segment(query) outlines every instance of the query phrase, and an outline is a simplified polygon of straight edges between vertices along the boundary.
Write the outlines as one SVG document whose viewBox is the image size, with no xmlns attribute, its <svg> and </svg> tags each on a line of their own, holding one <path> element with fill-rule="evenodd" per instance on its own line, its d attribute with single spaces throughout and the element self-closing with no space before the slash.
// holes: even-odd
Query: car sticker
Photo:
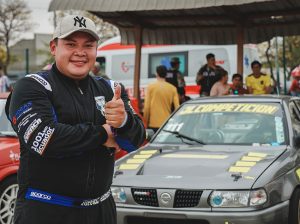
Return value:
<svg viewBox="0 0 300 224">
<path fill-rule="evenodd" d="M 296 175 L 297 175 L 299 182 L 300 180 L 300 169 L 299 167 L 296 171 Z"/>
<path fill-rule="evenodd" d="M 127 159 L 127 161 L 119 166 L 118 170 L 134 170 L 140 167 L 141 163 L 142 164 L 148 159 L 158 152 L 158 150 L 143 150 L 139 152 L 140 153 L 135 155 L 131 158 Z"/>
<path fill-rule="evenodd" d="M 129 159 L 125 162 L 128 164 L 140 164 L 145 162 L 147 160 L 145 159 Z"/>
<path fill-rule="evenodd" d="M 254 152 L 250 152 L 246 155 L 248 156 L 244 156 L 232 166 L 230 166 L 228 171 L 232 173 L 248 173 L 252 167 L 254 167 L 257 163 L 258 162 L 265 158 L 269 154 L 263 153 Z"/>
<path fill-rule="evenodd" d="M 179 113 L 181 115 L 197 113 L 216 112 L 242 112 L 255 113 L 270 114 L 274 114 L 278 109 L 278 107 L 276 106 L 271 105 L 255 104 L 232 103 L 220 104 L 222 103 L 218 104 L 210 104 L 192 105 L 184 107 L 183 108 Z"/>
<path fill-rule="evenodd" d="M 278 144 L 284 142 L 285 138 L 284 137 L 284 131 L 282 119 L 281 117 L 275 117 L 275 124 L 276 134 L 277 142 Z M 273 143 L 272 143 L 272 145 L 277 145 Z"/>
</svg>

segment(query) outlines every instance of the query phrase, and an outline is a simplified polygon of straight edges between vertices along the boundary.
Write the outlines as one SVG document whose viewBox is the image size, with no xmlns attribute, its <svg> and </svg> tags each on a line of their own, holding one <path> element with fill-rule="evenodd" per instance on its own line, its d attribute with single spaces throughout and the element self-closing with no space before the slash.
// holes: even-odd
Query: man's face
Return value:
<svg viewBox="0 0 300 224">
<path fill-rule="evenodd" d="M 94 64 L 96 59 L 96 55 L 97 43 L 93 37 L 87 33 L 83 32 L 76 32 L 63 39 L 58 39 L 57 44 L 53 39 L 50 43 L 50 47 L 51 53 L 55 58 L 56 65 L 60 72 L 69 77 L 78 80 L 84 78 L 88 73 Z"/>
<path fill-rule="evenodd" d="M 254 66 L 253 64 L 252 70 L 254 75 L 259 75 L 260 73 L 261 68 L 260 65 L 256 64 Z"/>
<path fill-rule="evenodd" d="M 215 57 L 211 57 L 213 58 L 209 58 L 207 61 L 208 66 L 211 67 L 215 67 L 216 66 L 216 62 Z"/>
<path fill-rule="evenodd" d="M 232 81 L 233 86 L 238 87 L 240 87 L 242 83 L 242 79 L 241 81 L 240 77 L 235 77 Z"/>
</svg>

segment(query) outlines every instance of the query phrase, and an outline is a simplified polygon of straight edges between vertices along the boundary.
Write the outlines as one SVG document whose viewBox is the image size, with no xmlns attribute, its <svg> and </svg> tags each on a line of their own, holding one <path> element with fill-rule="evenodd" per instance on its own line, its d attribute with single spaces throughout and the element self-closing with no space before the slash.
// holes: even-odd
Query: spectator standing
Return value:
<svg viewBox="0 0 300 224">
<path fill-rule="evenodd" d="M 167 72 L 167 74 L 165 80 L 174 86 L 175 86 L 179 95 L 179 99 L 180 103 L 182 103 L 186 100 L 185 95 L 185 82 L 183 74 L 179 71 L 180 63 L 180 59 L 177 57 L 172 57 L 170 63 L 171 67 Z"/>
<path fill-rule="evenodd" d="M 116 208 L 110 188 L 112 182 L 114 169 L 114 151 L 120 147 L 129 150 L 134 150 L 144 141 L 145 131 L 141 120 L 131 108 L 125 89 L 111 80 L 95 79 L 88 74 L 96 59 L 97 43 L 99 39 L 94 22 L 88 18 L 74 15 L 70 15 L 63 18 L 55 30 L 53 38 L 50 42 L 50 50 L 56 61 L 50 70 L 28 75 L 17 82 L 15 87 L 7 102 L 8 116 L 14 129 L 17 133 L 20 141 L 21 158 L 18 173 L 18 180 L 19 188 L 14 215 L 14 224 L 116 224 Z"/>
<path fill-rule="evenodd" d="M 101 67 L 100 63 L 96 61 L 93 66 L 89 74 L 93 77 L 101 77 L 105 79 L 109 79 L 109 77 L 107 75 L 103 74 L 101 74 Z"/>
<path fill-rule="evenodd" d="M 240 95 L 247 94 L 248 92 L 243 86 L 243 79 L 242 75 L 237 73 L 232 76 L 232 84 L 230 88 L 229 93 L 232 95 Z"/>
<path fill-rule="evenodd" d="M 215 55 L 211 53 L 210 53 L 206 55 L 207 62 L 208 63 L 203 66 L 200 69 L 197 74 L 196 79 L 196 83 L 201 86 L 200 92 L 200 96 L 209 96 L 211 91 L 212 86 L 220 79 L 220 72 L 224 69 L 220 66 L 216 65 Z"/>
<path fill-rule="evenodd" d="M 156 68 L 156 82 L 148 85 L 146 94 L 145 98 L 144 109 L 144 118 L 146 123 L 148 127 L 152 129 L 156 132 L 161 126 L 165 122 L 172 112 L 172 108 L 177 109 L 179 106 L 179 100 L 176 88 L 172 85 L 166 81 L 167 70 L 165 66 L 161 65 Z"/>
<path fill-rule="evenodd" d="M 218 96 L 227 95 L 229 94 L 230 86 L 228 83 L 228 72 L 225 70 L 221 70 L 220 75 L 220 80 L 215 83 L 212 87 L 210 92 L 210 96 Z"/>
<path fill-rule="evenodd" d="M 261 72 L 261 68 L 262 66 L 260 62 L 258 61 L 253 61 L 251 64 L 251 66 L 253 73 L 248 75 L 246 78 L 246 84 L 249 94 L 259 95 L 260 94 L 270 94 L 272 89 L 271 86 L 272 83 L 271 78 L 270 76 Z"/>
<path fill-rule="evenodd" d="M 1 64 L 0 67 L 0 92 L 7 92 L 11 90 L 11 86 L 9 78 L 4 74 Z"/>
<path fill-rule="evenodd" d="M 291 84 L 289 91 L 292 96 L 300 96 L 300 75 L 294 75 L 293 78 L 294 78 Z"/>
</svg>

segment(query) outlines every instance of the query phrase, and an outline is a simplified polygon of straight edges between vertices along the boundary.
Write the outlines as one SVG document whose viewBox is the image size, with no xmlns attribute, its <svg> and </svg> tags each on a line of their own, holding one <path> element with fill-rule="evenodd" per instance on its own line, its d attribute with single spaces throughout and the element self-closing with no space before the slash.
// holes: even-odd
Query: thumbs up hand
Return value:
<svg viewBox="0 0 300 224">
<path fill-rule="evenodd" d="M 126 113 L 124 103 L 122 99 L 121 98 L 121 86 L 118 84 L 115 88 L 115 92 L 113 97 L 111 101 L 107 102 L 105 106 L 105 111 L 106 123 L 111 126 L 115 128 L 119 128 L 122 124 L 124 121 L 126 117 Z"/>
</svg>

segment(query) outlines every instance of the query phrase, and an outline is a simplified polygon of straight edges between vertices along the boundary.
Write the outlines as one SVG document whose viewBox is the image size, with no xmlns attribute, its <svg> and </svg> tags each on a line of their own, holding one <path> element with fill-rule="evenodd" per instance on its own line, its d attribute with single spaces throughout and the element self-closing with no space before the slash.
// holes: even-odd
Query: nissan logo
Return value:
<svg viewBox="0 0 300 224">
<path fill-rule="evenodd" d="M 161 201 L 163 204 L 167 204 L 170 203 L 172 198 L 170 194 L 168 193 L 162 193 L 160 196 Z"/>
</svg>

